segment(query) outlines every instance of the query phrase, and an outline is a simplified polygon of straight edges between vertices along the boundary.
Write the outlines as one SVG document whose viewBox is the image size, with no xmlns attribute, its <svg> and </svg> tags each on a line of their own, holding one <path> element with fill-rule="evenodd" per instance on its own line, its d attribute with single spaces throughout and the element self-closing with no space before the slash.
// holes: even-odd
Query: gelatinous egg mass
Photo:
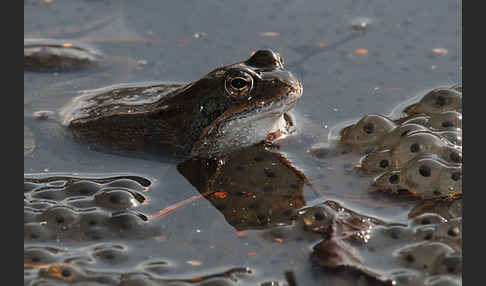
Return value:
<svg viewBox="0 0 486 286">
<path fill-rule="evenodd" d="M 416 102 L 404 108 L 402 118 L 394 119 L 379 115 L 366 115 L 355 124 L 345 127 L 341 132 L 340 144 L 363 154 L 360 166 L 363 173 L 375 178 L 375 187 L 380 191 L 392 193 L 406 193 L 426 198 L 433 198 L 454 195 L 462 192 L 462 85 L 437 88 L 428 92 Z"/>
</svg>

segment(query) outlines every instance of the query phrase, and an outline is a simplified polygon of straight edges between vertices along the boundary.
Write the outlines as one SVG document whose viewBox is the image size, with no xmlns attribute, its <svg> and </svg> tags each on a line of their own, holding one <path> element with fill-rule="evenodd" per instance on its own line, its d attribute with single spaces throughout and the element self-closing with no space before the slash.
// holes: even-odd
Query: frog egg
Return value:
<svg viewBox="0 0 486 286">
<path fill-rule="evenodd" d="M 437 225 L 434 231 L 433 236 L 435 240 L 451 241 L 455 241 L 457 247 L 459 251 L 461 247 L 459 242 L 462 242 L 462 219 L 460 216 L 459 218 L 455 218 L 443 223 Z"/>
<path fill-rule="evenodd" d="M 402 186 L 411 192 L 424 198 L 431 198 L 440 197 L 458 192 L 461 188 L 462 182 L 462 172 L 460 167 L 451 166 L 446 164 L 439 159 L 429 156 L 421 156 L 410 162 L 401 170 L 402 178 Z"/>
<path fill-rule="evenodd" d="M 412 123 L 410 124 L 404 124 L 397 127 L 390 132 L 386 134 L 381 138 L 377 144 L 380 150 L 386 149 L 390 149 L 398 145 L 401 140 L 405 137 L 409 135 L 414 132 L 423 131 L 428 131 L 428 129 L 422 125 Z"/>
<path fill-rule="evenodd" d="M 30 247 L 24 248 L 24 264 L 36 264 L 38 265 L 54 263 L 57 259 L 56 254 L 59 251 L 56 249 L 52 249 L 48 247 L 38 246 L 39 247 L 33 246 L 35 247 Z"/>
<path fill-rule="evenodd" d="M 439 274 L 440 267 L 437 267 L 443 262 L 443 258 L 452 255 L 455 251 L 445 243 L 437 242 L 431 242 L 427 241 L 417 244 L 413 244 L 407 245 L 396 251 L 393 255 L 399 257 L 401 263 L 408 268 L 424 271 L 432 275 Z"/>
<path fill-rule="evenodd" d="M 441 113 L 447 111 L 453 110 L 458 111 L 462 110 L 462 93 L 459 92 L 453 89 L 445 88 L 438 88 L 428 92 L 418 103 L 408 106 L 404 111 L 406 114 L 411 115 L 423 113 L 428 115 Z"/>
<path fill-rule="evenodd" d="M 364 157 L 361 162 L 362 169 L 365 174 L 373 174 L 382 173 L 388 171 L 393 170 L 395 166 L 393 161 L 392 156 L 391 150 L 385 150 L 373 152 Z"/>
<path fill-rule="evenodd" d="M 77 282 L 87 280 L 86 274 L 80 268 L 76 267 L 69 263 L 60 263 L 56 264 L 51 264 L 47 266 L 49 267 L 40 268 L 39 273 L 39 277 L 45 279 L 54 279 L 58 281 L 61 280 L 72 282 Z"/>
<path fill-rule="evenodd" d="M 402 169 L 402 173 L 403 185 L 409 191 L 418 195 L 422 196 L 426 194 L 430 194 L 441 195 L 441 193 L 438 193 L 437 186 L 442 168 L 446 167 L 434 159 L 426 158 L 413 161 Z"/>
<path fill-rule="evenodd" d="M 142 196 L 137 193 L 133 193 L 129 191 L 124 188 L 106 188 L 94 196 L 95 202 L 97 206 L 107 209 L 119 210 L 123 210 L 138 207 L 144 201 Z"/>
<path fill-rule="evenodd" d="M 75 226 L 80 217 L 79 213 L 73 209 L 65 206 L 60 205 L 51 207 L 44 211 L 40 217 L 40 221 L 45 221 L 48 229 L 55 231 L 66 231 Z"/>
<path fill-rule="evenodd" d="M 417 132 L 405 137 L 396 147 L 392 149 L 392 157 L 397 167 L 399 168 L 412 159 L 421 154 L 429 153 L 436 154 L 440 152 L 440 151 L 445 152 L 443 149 L 447 146 L 446 142 L 442 138 L 431 132 Z"/>
<path fill-rule="evenodd" d="M 401 190 L 406 190 L 406 188 L 402 186 L 402 175 L 400 171 L 390 171 L 381 175 L 375 179 L 375 185 L 377 190 L 384 192 L 397 193 Z"/>
<path fill-rule="evenodd" d="M 395 123 L 389 119 L 383 116 L 371 114 L 364 117 L 358 122 L 356 124 L 349 126 L 345 128 L 341 131 L 341 143 L 352 146 L 362 148 L 370 145 L 375 143 L 384 135 L 389 132 L 396 127 Z"/>
<path fill-rule="evenodd" d="M 437 184 L 437 188 L 439 192 L 446 194 L 452 194 L 462 192 L 462 168 L 458 167 L 447 167 L 441 171 L 439 180 Z"/>
<path fill-rule="evenodd" d="M 450 145 L 446 145 L 435 153 L 437 156 L 451 164 L 456 165 L 462 164 L 462 148 Z"/>
<path fill-rule="evenodd" d="M 438 113 L 440 114 L 431 115 L 429 120 L 428 127 L 433 130 L 447 130 L 462 129 L 462 114 L 456 111 L 446 111 L 448 112 Z"/>
</svg>

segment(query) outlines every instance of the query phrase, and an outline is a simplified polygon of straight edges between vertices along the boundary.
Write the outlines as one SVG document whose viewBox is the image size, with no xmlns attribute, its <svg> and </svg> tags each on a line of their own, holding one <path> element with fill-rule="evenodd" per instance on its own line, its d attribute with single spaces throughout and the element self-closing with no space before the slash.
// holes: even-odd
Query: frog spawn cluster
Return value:
<svg viewBox="0 0 486 286">
<path fill-rule="evenodd" d="M 301 240 L 305 237 L 312 239 L 317 243 L 312 247 L 311 260 L 312 264 L 318 268 L 337 270 L 349 270 L 356 271 L 371 280 L 370 284 L 375 285 L 374 281 L 382 282 L 388 285 L 461 285 L 462 265 L 462 200 L 427 200 L 422 202 L 410 211 L 408 225 L 388 223 L 375 218 L 363 215 L 349 209 L 334 201 L 328 201 L 314 206 L 301 209 L 292 226 L 286 226 L 270 230 L 265 234 L 271 239 L 280 238 L 286 241 L 293 240 Z"/>
<path fill-rule="evenodd" d="M 97 179 L 86 179 L 70 177 L 52 177 L 43 179 L 24 179 L 24 241 L 29 242 L 36 242 L 60 239 L 73 239 L 80 241 L 102 240 L 111 237 L 131 237 L 142 236 L 150 231 L 147 223 L 148 217 L 144 214 L 134 210 L 147 200 L 143 193 L 150 184 L 149 180 L 139 177 L 121 177 Z"/>
<path fill-rule="evenodd" d="M 234 267 L 223 272 L 192 278 L 174 278 L 173 271 L 177 270 L 172 262 L 154 259 L 140 262 L 134 266 L 129 257 L 134 254 L 132 249 L 125 244 L 113 242 L 103 242 L 112 239 L 139 239 L 160 235 L 160 230 L 151 225 L 149 216 L 134 210 L 148 201 L 145 195 L 151 185 L 151 181 L 145 178 L 136 176 L 127 176 L 100 178 L 60 177 L 24 178 L 24 280 L 27 285 L 42 285 L 51 283 L 58 285 L 210 285 L 233 285 L 251 273 L 251 269 Z M 92 243 L 82 247 L 53 247 L 48 243 L 53 241 L 68 242 L 86 242 Z M 129 264 L 127 271 L 120 273 L 120 266 L 125 268 Z"/>
<path fill-rule="evenodd" d="M 364 174 L 375 177 L 376 188 L 381 191 L 394 193 L 401 192 L 424 198 L 438 198 L 462 193 L 462 87 L 457 85 L 449 88 L 439 88 L 431 90 L 416 103 L 410 105 L 403 110 L 404 117 L 394 120 L 378 115 L 367 115 L 355 124 L 342 129 L 340 143 L 365 154 L 361 161 L 361 169 Z"/>
<path fill-rule="evenodd" d="M 235 268 L 219 273 L 199 277 L 178 279 L 168 275 L 175 271 L 173 263 L 162 260 L 149 260 L 141 262 L 125 271 L 120 272 L 119 268 L 128 262 L 129 256 L 135 253 L 122 244 L 100 243 L 84 247 L 67 249 L 45 246 L 32 246 L 24 248 L 24 281 L 30 285 L 43 285 L 50 282 L 54 285 L 121 285 L 125 286 L 134 285 L 140 286 L 166 285 L 180 286 L 193 285 L 235 285 L 233 281 L 243 279 L 252 272 L 246 268 Z"/>
</svg>

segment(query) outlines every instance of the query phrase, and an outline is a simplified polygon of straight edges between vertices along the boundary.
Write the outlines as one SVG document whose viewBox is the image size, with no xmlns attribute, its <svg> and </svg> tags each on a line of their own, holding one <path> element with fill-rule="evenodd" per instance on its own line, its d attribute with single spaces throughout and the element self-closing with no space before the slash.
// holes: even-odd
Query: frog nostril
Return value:
<svg viewBox="0 0 486 286">
<path fill-rule="evenodd" d="M 281 56 L 277 53 L 274 52 L 270 50 L 259 50 L 254 53 L 246 62 L 246 64 L 254 67 L 261 68 L 283 68 L 283 60 Z"/>
</svg>

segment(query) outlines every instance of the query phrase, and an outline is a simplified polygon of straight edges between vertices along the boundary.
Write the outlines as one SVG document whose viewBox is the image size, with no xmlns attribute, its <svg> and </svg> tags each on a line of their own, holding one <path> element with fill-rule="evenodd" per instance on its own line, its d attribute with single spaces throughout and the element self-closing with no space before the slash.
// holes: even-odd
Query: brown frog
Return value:
<svg viewBox="0 0 486 286">
<path fill-rule="evenodd" d="M 287 131 L 291 123 L 290 117 L 285 115 L 302 95 L 302 84 L 293 74 L 284 69 L 282 58 L 279 54 L 269 50 L 260 50 L 253 54 L 249 59 L 213 70 L 199 80 L 188 84 L 176 83 L 143 83 L 135 85 L 118 85 L 90 91 L 74 99 L 61 110 L 62 122 L 72 130 L 75 137 L 86 142 L 134 150 L 166 150 L 173 154 L 206 157 L 210 157 L 257 143 L 266 139 L 269 134 L 280 134 Z"/>
</svg>

